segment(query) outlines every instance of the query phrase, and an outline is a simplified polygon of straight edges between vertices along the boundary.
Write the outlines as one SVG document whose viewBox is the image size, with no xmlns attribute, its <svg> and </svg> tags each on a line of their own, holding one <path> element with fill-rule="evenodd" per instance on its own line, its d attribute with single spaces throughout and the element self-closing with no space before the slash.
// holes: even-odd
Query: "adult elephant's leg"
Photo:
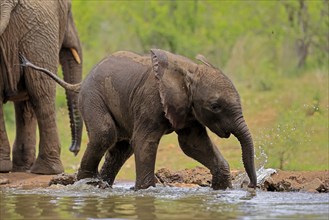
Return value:
<svg viewBox="0 0 329 220">
<path fill-rule="evenodd" d="M 209 169 L 213 177 L 212 182 L 212 189 L 225 189 L 228 187 L 232 187 L 231 180 L 230 170 L 229 165 L 220 152 L 216 146 L 212 142 L 207 134 L 205 127 L 200 125 L 197 121 L 187 128 L 177 131 L 179 143 L 181 148 L 185 154 L 201 163 Z"/>
<path fill-rule="evenodd" d="M 31 173 L 46 174 L 55 174 L 62 173 L 64 169 L 60 159 L 60 145 L 56 123 L 55 102 L 55 91 L 56 87 L 55 82 L 48 77 L 30 68 L 25 68 L 25 82 L 30 98 L 38 123 L 40 140 L 39 145 L 39 153 L 37 158 L 31 169 Z M 56 66 L 47 66 L 46 68 L 53 72 L 57 71 Z M 44 62 L 36 65 L 45 66 Z M 56 64 L 58 62 L 54 59 L 52 63 Z"/>
<path fill-rule="evenodd" d="M 4 119 L 3 108 L 2 100 L 0 98 L 0 172 L 8 172 L 12 170 L 12 163 L 10 159 L 10 146 L 6 131 Z"/>
<path fill-rule="evenodd" d="M 155 177 L 154 173 L 155 167 L 156 155 L 159 142 L 162 135 L 156 132 L 147 134 L 143 132 L 136 132 L 133 137 L 132 142 L 132 146 L 134 150 L 136 170 L 136 177 L 135 190 L 141 189 L 145 189 L 151 186 L 155 186 L 156 180 L 155 182 Z"/>
<path fill-rule="evenodd" d="M 107 182 L 111 187 L 113 184 L 116 176 L 123 165 L 128 158 L 133 154 L 133 150 L 128 141 L 120 141 L 122 142 L 118 142 L 108 150 L 105 157 L 105 161 L 100 172 L 102 180 L 107 181 Z"/>
<path fill-rule="evenodd" d="M 81 95 L 85 97 L 81 101 L 80 105 L 84 107 L 81 110 L 86 126 L 88 132 L 89 142 L 82 158 L 78 172 L 77 177 L 78 180 L 86 178 L 99 178 L 98 169 L 99 164 L 107 149 L 116 142 L 117 136 L 115 124 L 113 120 L 106 107 L 99 103 L 103 103 L 103 99 L 97 96 L 93 96 L 88 90 L 88 96 Z"/>
<path fill-rule="evenodd" d="M 29 171 L 35 160 L 36 136 L 36 118 L 32 107 L 29 101 L 23 101 L 21 102 L 16 102 L 15 105 L 16 127 L 16 137 L 13 148 L 13 171 Z"/>
</svg>

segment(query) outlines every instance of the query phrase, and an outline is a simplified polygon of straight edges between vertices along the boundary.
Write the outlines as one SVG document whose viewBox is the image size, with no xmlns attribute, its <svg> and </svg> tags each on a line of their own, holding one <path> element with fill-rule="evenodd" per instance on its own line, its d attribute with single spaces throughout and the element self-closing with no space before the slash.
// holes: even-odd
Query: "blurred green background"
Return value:
<svg viewBox="0 0 329 220">
<path fill-rule="evenodd" d="M 323 0 L 267 1 L 203 1 L 199 0 L 187 1 L 121 1 L 73 0 L 73 13 L 83 47 L 84 59 L 84 78 L 94 65 L 107 55 L 119 50 L 128 50 L 143 54 L 147 54 L 151 48 L 159 48 L 183 55 L 192 59 L 200 53 L 207 57 L 210 62 L 224 71 L 233 81 L 241 96 L 245 117 L 253 135 L 255 146 L 257 167 L 262 166 L 287 170 L 322 170 L 329 169 L 328 128 L 328 72 L 329 34 L 328 1 Z M 76 158 L 68 150 L 70 143 L 69 121 L 63 88 L 57 87 L 57 116 L 62 147 L 62 157 L 66 172 L 76 172 L 88 140 L 85 130 L 84 132 L 82 150 Z M 200 166 L 200 164 L 184 155 L 177 143 L 175 133 L 163 137 L 158 150 L 156 169 L 166 167 L 174 170 Z M 232 169 L 243 169 L 240 145 L 234 137 L 223 140 L 210 133 L 212 138 L 230 164 Z M 15 136 L 15 127 L 13 105 L 9 103 L 5 105 L 6 126 L 12 144 Z M 135 174 L 133 156 L 124 166 L 119 175 L 120 179 L 133 179 Z"/>
</svg>

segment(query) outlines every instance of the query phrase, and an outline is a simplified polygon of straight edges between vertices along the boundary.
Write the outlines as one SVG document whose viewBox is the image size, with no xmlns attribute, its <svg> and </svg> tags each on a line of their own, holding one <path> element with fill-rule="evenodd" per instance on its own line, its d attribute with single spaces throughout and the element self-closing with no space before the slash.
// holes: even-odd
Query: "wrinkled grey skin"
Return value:
<svg viewBox="0 0 329 220">
<path fill-rule="evenodd" d="M 251 135 L 243 117 L 239 95 L 231 81 L 220 71 L 206 61 L 202 60 L 204 64 L 199 65 L 184 57 L 161 50 L 153 49 L 150 57 L 124 51 L 118 52 L 101 61 L 90 73 L 82 84 L 79 99 L 79 108 L 87 127 L 89 142 L 81 162 L 80 168 L 77 175 L 78 179 L 99 177 L 98 166 L 101 159 L 106 152 L 105 161 L 100 173 L 100 177 L 112 185 L 118 172 L 126 160 L 134 153 L 136 166 L 136 177 L 135 190 L 155 186 L 154 172 L 157 148 L 161 137 L 174 131 L 178 134 L 179 144 L 184 153 L 209 168 L 213 177 L 211 186 L 215 189 L 225 189 L 231 186 L 231 182 L 229 165 L 207 134 L 206 127 L 222 138 L 228 138 L 232 132 L 241 143 L 244 166 L 251 181 L 249 187 L 256 188 L 256 177 L 254 163 L 254 149 Z M 70 89 L 79 89 L 79 85 L 70 87 Z"/>
<path fill-rule="evenodd" d="M 64 171 L 60 158 L 60 144 L 56 125 L 55 104 L 55 82 L 48 77 L 32 69 L 22 69 L 19 65 L 19 55 L 23 54 L 31 61 L 56 73 L 60 61 L 62 67 L 65 81 L 72 83 L 80 82 L 82 75 L 82 53 L 80 43 L 71 13 L 71 1 L 65 0 L 48 1 L 40 0 L 0 0 L 0 122 L 0 172 L 19 171 L 25 171 L 29 170 L 33 173 L 46 174 L 56 174 Z M 16 126 L 16 138 L 13 146 L 12 161 L 10 159 L 10 147 L 5 127 L 3 111 L 3 104 L 8 101 L 13 101 L 15 106 Z M 79 119 L 77 105 L 78 99 L 76 93 L 66 92 L 70 115 L 72 134 L 75 140 L 79 140 L 82 132 L 82 120 Z M 39 129 L 39 154 L 35 160 L 36 136 L 36 130 L 37 122 Z M 80 142 L 72 142 L 71 150 L 77 153 L 80 146 Z"/>
</svg>

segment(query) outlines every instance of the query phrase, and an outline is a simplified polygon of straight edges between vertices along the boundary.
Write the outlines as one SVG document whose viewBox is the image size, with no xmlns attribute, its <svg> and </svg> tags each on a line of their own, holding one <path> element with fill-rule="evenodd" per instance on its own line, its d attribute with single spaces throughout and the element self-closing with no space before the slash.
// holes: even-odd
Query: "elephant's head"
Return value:
<svg viewBox="0 0 329 220">
<path fill-rule="evenodd" d="M 184 128 L 187 118 L 190 113 L 201 123 L 222 138 L 227 138 L 232 134 L 238 138 L 242 148 L 242 156 L 245 169 L 250 179 L 250 183 L 249 187 L 256 187 L 257 181 L 254 163 L 254 148 L 251 135 L 243 116 L 239 95 L 230 79 L 219 70 L 203 59 L 198 58 L 205 64 L 199 65 L 184 57 L 161 50 L 155 49 L 151 49 L 153 69 L 159 84 L 159 91 L 165 114 L 175 130 Z"/>
</svg>

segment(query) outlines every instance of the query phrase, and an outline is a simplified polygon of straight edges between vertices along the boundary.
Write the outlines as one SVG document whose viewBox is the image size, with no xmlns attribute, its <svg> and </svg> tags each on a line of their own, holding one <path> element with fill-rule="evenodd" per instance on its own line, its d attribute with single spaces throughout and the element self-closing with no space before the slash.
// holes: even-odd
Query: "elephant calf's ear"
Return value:
<svg viewBox="0 0 329 220">
<path fill-rule="evenodd" d="M 156 49 L 151 49 L 152 64 L 152 68 L 158 82 L 159 87 L 159 93 L 161 98 L 161 102 L 164 108 L 165 116 L 170 122 L 174 129 L 178 129 L 183 128 L 187 114 L 189 110 L 189 99 L 187 93 L 187 89 L 185 84 L 184 75 L 179 72 L 175 71 L 175 69 L 171 67 L 170 63 L 173 58 L 174 60 L 174 55 L 164 51 Z"/>
<path fill-rule="evenodd" d="M 217 68 L 209 62 L 203 55 L 199 54 L 195 57 L 195 58 L 203 63 L 208 66 L 213 68 Z"/>
<path fill-rule="evenodd" d="M 158 49 L 151 49 L 152 67 L 154 71 L 155 75 L 158 79 L 161 79 L 164 73 L 164 68 L 165 70 L 168 66 L 168 58 L 164 51 L 162 51 Z"/>
</svg>

